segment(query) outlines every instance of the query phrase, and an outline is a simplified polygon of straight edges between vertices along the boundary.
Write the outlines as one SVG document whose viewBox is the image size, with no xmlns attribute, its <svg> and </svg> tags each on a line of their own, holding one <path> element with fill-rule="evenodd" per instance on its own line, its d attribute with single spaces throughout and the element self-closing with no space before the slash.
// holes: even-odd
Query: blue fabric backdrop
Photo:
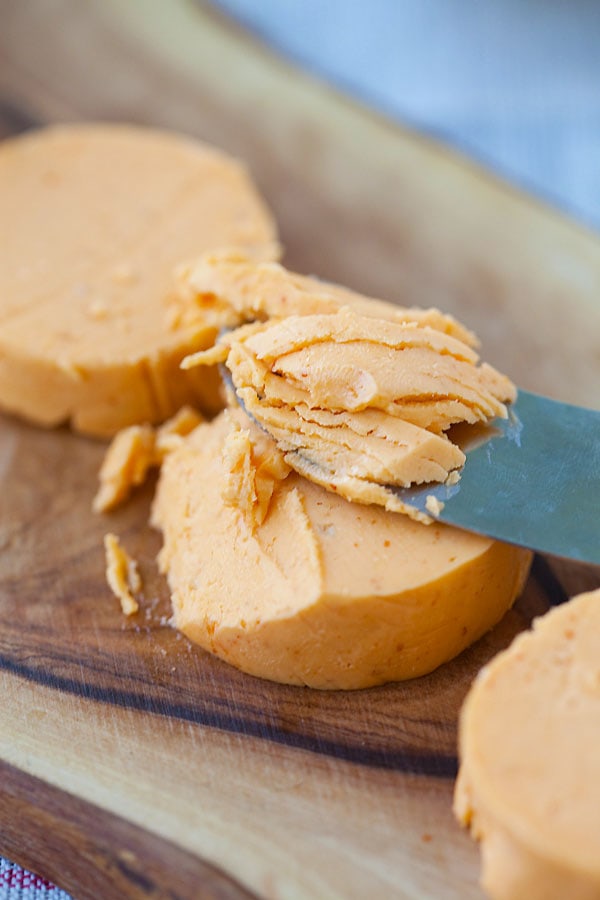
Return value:
<svg viewBox="0 0 600 900">
<path fill-rule="evenodd" d="M 600 229 L 600 0 L 363 0 L 215 0 L 223 10 L 234 15 L 282 53 L 374 107 L 452 144 L 516 183 L 535 192 L 595 227 Z"/>
</svg>

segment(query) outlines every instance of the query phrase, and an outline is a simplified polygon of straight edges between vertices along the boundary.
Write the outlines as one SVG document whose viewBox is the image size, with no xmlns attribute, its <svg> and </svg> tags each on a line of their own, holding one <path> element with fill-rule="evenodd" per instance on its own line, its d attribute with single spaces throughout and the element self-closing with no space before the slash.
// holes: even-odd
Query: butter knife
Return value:
<svg viewBox="0 0 600 900">
<path fill-rule="evenodd" d="M 600 412 L 558 402 L 520 389 L 516 402 L 510 405 L 508 418 L 493 420 L 479 443 L 471 448 L 465 445 L 466 460 L 457 484 L 430 484 L 407 488 L 391 488 L 403 501 L 445 523 L 548 554 L 600 565 Z"/>
</svg>

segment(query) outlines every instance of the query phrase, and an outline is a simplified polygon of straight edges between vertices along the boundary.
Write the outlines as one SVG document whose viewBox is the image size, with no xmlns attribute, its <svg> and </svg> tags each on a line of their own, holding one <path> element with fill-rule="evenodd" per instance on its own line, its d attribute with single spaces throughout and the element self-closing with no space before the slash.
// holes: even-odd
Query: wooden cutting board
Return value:
<svg viewBox="0 0 600 900">
<path fill-rule="evenodd" d="M 353 693 L 326 693 L 271 684 L 241 674 L 195 648 L 168 626 L 168 594 L 154 564 L 160 538 L 146 526 L 152 487 L 107 521 L 89 512 L 103 446 L 64 431 L 45 432 L 0 417 L 0 852 L 56 881 L 79 898 L 196 897 L 244 898 L 479 898 L 477 849 L 451 819 L 451 796 L 456 766 L 456 719 L 461 702 L 477 669 L 535 616 L 572 593 L 600 585 L 600 571 L 537 557 L 524 597 L 494 632 L 443 669 L 414 682 Z M 5 135 L 40 122 L 71 119 L 118 119 L 161 125 L 196 134 L 246 159 L 280 222 L 288 264 L 381 296 L 455 312 L 483 337 L 484 354 L 524 386 L 574 401 L 597 406 L 600 386 L 600 240 L 435 146 L 369 113 L 286 65 L 200 3 L 140 0 L 0 2 L 0 129 Z M 145 585 L 140 614 L 126 621 L 104 583 L 102 536 L 110 527 L 140 562 Z"/>
</svg>

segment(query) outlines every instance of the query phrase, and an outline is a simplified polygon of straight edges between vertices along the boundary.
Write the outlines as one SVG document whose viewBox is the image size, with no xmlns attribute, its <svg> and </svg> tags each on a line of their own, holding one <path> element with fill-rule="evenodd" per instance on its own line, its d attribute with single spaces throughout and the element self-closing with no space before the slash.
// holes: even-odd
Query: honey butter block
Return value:
<svg viewBox="0 0 600 900">
<path fill-rule="evenodd" d="M 497 623 L 522 589 L 530 561 L 529 552 L 438 524 L 424 525 L 378 507 L 351 503 L 292 472 L 274 441 L 237 409 L 230 409 L 180 440 L 163 462 L 153 510 L 153 524 L 162 530 L 164 541 L 159 560 L 171 587 L 175 626 L 208 651 L 248 673 L 281 682 L 327 689 L 355 689 L 422 675 L 450 659 Z"/>
<path fill-rule="evenodd" d="M 496 900 L 600 900 L 600 590 L 580 595 L 535 621 L 533 630 L 521 635 L 480 673 L 467 698 L 461 715 L 460 738 L 461 766 L 455 794 L 455 813 L 482 845 L 482 886 Z"/>
<path fill-rule="evenodd" d="M 185 355 L 213 342 L 216 327 L 198 316 L 191 322 L 176 321 L 168 301 L 174 285 L 174 269 L 182 260 L 220 246 L 241 246 L 250 257 L 270 260 L 277 255 L 275 224 L 241 164 L 220 152 L 185 137 L 131 126 L 111 125 L 74 125 L 48 128 L 0 143 L 0 407 L 46 427 L 68 422 L 78 431 L 106 437 L 133 423 L 163 421 L 187 402 L 213 412 L 221 405 L 216 371 L 183 372 L 178 365 Z"/>
</svg>

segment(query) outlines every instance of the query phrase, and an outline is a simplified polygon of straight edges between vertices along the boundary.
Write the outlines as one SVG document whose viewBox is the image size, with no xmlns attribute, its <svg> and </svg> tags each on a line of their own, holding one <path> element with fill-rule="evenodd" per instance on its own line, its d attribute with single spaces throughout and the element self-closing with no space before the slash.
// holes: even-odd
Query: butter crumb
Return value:
<svg viewBox="0 0 600 900">
<path fill-rule="evenodd" d="M 132 559 L 122 547 L 117 536 L 112 533 L 107 533 L 104 537 L 104 543 L 106 558 L 106 577 L 108 584 L 115 595 L 119 599 L 123 613 L 127 616 L 133 615 L 138 612 L 140 606 L 133 595 L 141 590 L 142 584 L 136 561 Z"/>
<path fill-rule="evenodd" d="M 155 464 L 160 465 L 167 454 L 177 447 L 181 442 L 185 438 L 200 425 L 205 423 L 204 417 L 196 410 L 189 406 L 184 406 L 170 419 L 157 429 L 155 443 Z"/>
<path fill-rule="evenodd" d="M 232 429 L 224 440 L 223 449 L 224 478 L 221 491 L 221 495 L 225 504 L 238 509 L 252 531 L 263 523 L 267 515 L 276 483 L 285 479 L 290 472 L 290 468 L 285 461 L 282 453 L 275 447 L 264 453 L 254 444 L 249 430 L 243 429 L 236 423 L 232 423 Z"/>
<path fill-rule="evenodd" d="M 426 498 L 425 506 L 428 512 L 434 517 L 438 517 L 442 511 L 445 505 L 442 501 L 438 500 L 434 495 L 430 494 Z"/>
<path fill-rule="evenodd" d="M 227 358 L 229 351 L 228 347 L 224 344 L 218 344 L 206 350 L 199 351 L 184 357 L 180 365 L 180 369 L 187 370 L 202 365 L 210 366 L 224 362 Z"/>
<path fill-rule="evenodd" d="M 458 484 L 461 479 L 461 474 L 459 470 L 452 470 L 448 475 L 445 481 L 445 485 L 452 486 Z"/>
<path fill-rule="evenodd" d="M 98 512 L 105 512 L 113 509 L 129 496 L 133 488 L 142 484 L 155 460 L 155 433 L 153 428 L 148 424 L 131 426 L 119 432 L 114 438 L 107 451 L 99 473 L 100 486 L 93 502 L 93 511 Z"/>
<path fill-rule="evenodd" d="M 145 480 L 151 468 L 160 466 L 167 455 L 178 446 L 184 438 L 205 421 L 201 414 L 190 406 L 184 406 L 175 415 L 156 430 L 148 424 L 130 426 L 117 433 L 107 451 L 99 473 L 100 485 L 93 502 L 93 511 L 98 512 L 108 512 L 126 500 L 134 488 L 140 486 Z"/>
<path fill-rule="evenodd" d="M 252 447 L 249 431 L 236 426 L 226 437 L 223 447 L 223 459 L 225 471 L 225 476 L 222 491 L 223 500 L 228 505 L 239 509 L 247 521 L 254 521 L 254 508 L 257 502 L 254 474 L 252 463 Z"/>
</svg>

